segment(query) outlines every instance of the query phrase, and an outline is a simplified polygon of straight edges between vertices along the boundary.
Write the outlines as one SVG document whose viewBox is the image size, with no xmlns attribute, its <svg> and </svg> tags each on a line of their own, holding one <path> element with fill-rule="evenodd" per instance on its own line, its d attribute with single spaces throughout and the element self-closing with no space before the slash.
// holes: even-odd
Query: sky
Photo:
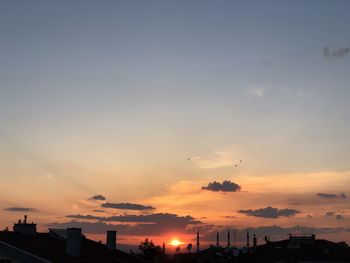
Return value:
<svg viewBox="0 0 350 263">
<path fill-rule="evenodd" d="M 237 244 L 244 241 L 246 228 L 258 234 L 259 243 L 267 233 L 273 239 L 283 239 L 289 233 L 315 233 L 320 237 L 332 240 L 350 242 L 350 205 L 349 201 L 350 165 L 350 106 L 350 66 L 349 1 L 186 1 L 31 1 L 12 0 L 0 2 L 0 177 L 0 228 L 9 227 L 26 213 L 37 223 L 40 231 L 47 231 L 48 227 L 82 226 L 84 234 L 102 240 L 107 229 L 117 229 L 119 243 L 135 244 L 147 236 L 160 243 L 176 238 L 186 243 L 192 242 L 199 228 L 203 242 L 215 242 L 216 231 L 224 234 L 227 228 L 237 231 Z"/>
</svg>

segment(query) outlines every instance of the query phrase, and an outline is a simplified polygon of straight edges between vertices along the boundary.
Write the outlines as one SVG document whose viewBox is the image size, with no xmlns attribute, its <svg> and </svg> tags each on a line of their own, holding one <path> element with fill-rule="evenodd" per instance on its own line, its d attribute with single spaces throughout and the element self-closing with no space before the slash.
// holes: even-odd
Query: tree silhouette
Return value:
<svg viewBox="0 0 350 263">
<path fill-rule="evenodd" d="M 162 250 L 160 246 L 155 246 L 153 242 L 148 240 L 148 238 L 146 238 L 145 241 L 141 242 L 138 248 L 140 251 L 142 256 L 147 259 L 153 260 L 154 256 L 161 253 Z"/>
<path fill-rule="evenodd" d="M 193 247 L 194 246 L 190 243 L 189 243 L 186 248 L 189 252 L 190 254 L 191 252 L 191 251 Z"/>
</svg>

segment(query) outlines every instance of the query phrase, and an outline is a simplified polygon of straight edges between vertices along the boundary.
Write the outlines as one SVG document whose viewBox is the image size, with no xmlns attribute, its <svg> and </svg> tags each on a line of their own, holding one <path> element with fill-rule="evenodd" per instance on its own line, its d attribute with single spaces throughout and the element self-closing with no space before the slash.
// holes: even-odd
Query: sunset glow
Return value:
<svg viewBox="0 0 350 263">
<path fill-rule="evenodd" d="M 262 243 L 266 234 L 273 240 L 285 239 L 288 233 L 314 234 L 325 239 L 350 242 L 350 48 L 349 17 L 350 1 L 281 1 L 275 0 L 227 1 L 72 1 L 0 1 L 1 33 L 0 58 L 0 229 L 12 229 L 14 223 L 28 215 L 28 221 L 36 223 L 39 232 L 47 232 L 49 228 L 81 228 L 83 234 L 97 241 L 106 242 L 107 231 L 117 230 L 117 247 L 138 252 L 139 245 L 147 239 L 157 247 L 171 251 L 180 245 L 182 253 L 193 246 L 192 251 L 215 244 L 218 236 L 221 245 L 226 244 L 229 235 L 235 245 L 246 245 L 247 228 Z"/>
<path fill-rule="evenodd" d="M 169 244 L 173 246 L 177 246 L 176 247 L 180 245 L 185 244 L 185 243 L 178 240 L 179 239 L 174 239 L 172 240 L 171 240 Z"/>
</svg>

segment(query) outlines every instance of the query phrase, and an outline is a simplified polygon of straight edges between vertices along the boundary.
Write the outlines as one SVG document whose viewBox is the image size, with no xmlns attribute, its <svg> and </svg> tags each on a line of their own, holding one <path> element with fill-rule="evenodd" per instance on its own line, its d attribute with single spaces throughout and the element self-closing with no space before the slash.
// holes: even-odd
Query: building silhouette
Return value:
<svg viewBox="0 0 350 263">
<path fill-rule="evenodd" d="M 289 235 L 287 239 L 272 242 L 266 235 L 264 244 L 258 244 L 258 237 L 253 233 L 252 246 L 250 246 L 250 232 L 246 231 L 246 247 L 238 248 L 231 245 L 230 229 L 227 229 L 227 242 L 225 247 L 220 247 L 219 230 L 216 234 L 216 245 L 200 250 L 200 240 L 199 229 L 196 234 L 196 251 L 192 253 L 179 253 L 171 257 L 165 255 L 165 246 L 163 242 L 163 250 L 152 259 L 148 260 L 138 255 L 125 253 L 117 249 L 116 243 L 117 233 L 114 229 L 106 232 L 106 245 L 89 239 L 82 233 L 82 228 L 55 229 L 50 228 L 48 233 L 37 233 L 35 222 L 28 223 L 26 215 L 23 221 L 19 220 L 13 227 L 13 231 L 0 231 L 0 263 L 16 263 L 20 262 L 33 263 L 65 262 L 70 263 L 88 263 L 93 262 L 110 263 L 114 262 L 123 263 L 208 263 L 299 263 L 350 263 L 350 247 L 344 242 L 337 243 L 321 239 L 316 239 L 316 235 Z"/>
<path fill-rule="evenodd" d="M 22 222 L 20 219 L 13 227 L 13 231 L 0 231 L 0 262 L 5 263 L 47 263 L 51 262 L 84 263 L 96 262 L 107 263 L 117 262 L 134 263 L 144 263 L 148 262 L 139 256 L 126 253 L 120 250 L 116 249 L 116 231 L 112 230 L 106 232 L 106 245 L 89 239 L 84 236 L 81 228 L 55 229 L 49 229 L 49 233 L 40 233 L 36 231 L 36 224 L 32 223 L 27 223 L 27 215 Z"/>
</svg>

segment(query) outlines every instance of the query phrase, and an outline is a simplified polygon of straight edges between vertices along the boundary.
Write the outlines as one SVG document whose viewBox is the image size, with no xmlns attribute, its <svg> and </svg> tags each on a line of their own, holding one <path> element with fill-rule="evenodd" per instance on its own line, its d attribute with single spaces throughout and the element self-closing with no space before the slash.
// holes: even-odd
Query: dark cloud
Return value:
<svg viewBox="0 0 350 263">
<path fill-rule="evenodd" d="M 69 218 L 77 219 L 92 220 L 105 221 L 106 217 L 90 215 L 73 214 L 71 215 L 67 215 L 64 217 Z"/>
<path fill-rule="evenodd" d="M 324 50 L 324 56 L 329 59 L 333 57 L 341 58 L 342 57 L 347 53 L 350 51 L 350 49 L 349 47 L 334 49 L 336 50 L 331 51 L 329 47 L 325 47 Z"/>
<path fill-rule="evenodd" d="M 300 213 L 300 211 L 292 209 L 280 209 L 274 208 L 269 206 L 269 207 L 257 209 L 255 210 L 250 209 L 246 210 L 240 210 L 237 212 L 251 216 L 267 218 L 277 218 L 281 216 L 286 217 L 291 217 L 295 215 Z"/>
<path fill-rule="evenodd" d="M 37 212 L 37 210 L 33 208 L 21 207 L 9 207 L 4 209 L 5 211 L 16 212 Z"/>
<path fill-rule="evenodd" d="M 222 184 L 219 182 L 214 181 L 214 182 L 208 184 L 208 186 L 203 186 L 202 189 L 216 192 L 218 191 L 229 192 L 236 192 L 241 190 L 241 186 L 229 180 L 225 180 Z"/>
<path fill-rule="evenodd" d="M 68 215 L 65 217 L 75 219 L 96 220 L 106 222 L 118 222 L 139 223 L 153 223 L 168 224 L 172 225 L 176 224 L 187 225 L 201 224 L 202 223 L 191 216 L 187 215 L 188 216 L 179 216 L 175 214 L 165 213 L 154 213 L 156 214 L 140 215 L 121 215 L 106 217 L 97 216 L 89 215 L 79 215 L 81 214 L 73 215 Z"/>
<path fill-rule="evenodd" d="M 69 222 L 59 223 L 53 223 L 46 225 L 49 227 L 61 228 L 78 227 L 82 228 L 83 232 L 89 234 L 104 234 L 108 230 L 112 229 L 117 230 L 120 235 L 135 235 L 146 236 L 150 235 L 151 236 L 162 235 L 169 231 L 169 227 L 165 224 L 140 224 L 136 225 L 126 224 L 116 224 L 101 222 L 102 221 L 94 222 L 89 222 L 75 221 L 73 220 Z M 181 226 L 170 226 L 172 230 L 179 232 L 184 232 L 185 228 Z"/>
<path fill-rule="evenodd" d="M 69 222 L 57 223 L 58 222 L 46 224 L 47 227 L 59 228 L 63 228 L 76 227 L 82 228 L 83 233 L 92 234 L 104 234 L 107 230 L 111 230 L 111 229 L 124 232 L 123 231 L 126 229 L 128 229 L 129 225 L 125 225 L 121 224 L 117 225 L 112 224 L 108 224 L 101 222 L 85 222 L 75 221 L 73 220 Z"/>
<path fill-rule="evenodd" d="M 110 203 L 108 202 L 101 205 L 101 206 L 105 208 L 123 209 L 128 210 L 154 210 L 155 208 L 151 206 L 147 206 L 139 204 L 127 203 Z"/>
<path fill-rule="evenodd" d="M 190 231 L 196 231 L 193 229 L 204 229 L 202 223 L 189 216 L 180 216 L 173 214 L 157 213 L 159 214 L 143 215 L 124 215 L 107 217 L 103 217 L 88 215 L 69 215 L 65 217 L 80 220 L 94 220 L 95 222 L 78 221 L 74 220 L 62 223 L 52 223 L 47 226 L 54 227 L 64 228 L 71 227 L 81 227 L 85 233 L 103 233 L 109 229 L 116 229 L 121 235 L 162 235 L 166 233 L 170 230 L 179 233 L 187 233 Z M 115 223 L 117 222 L 122 222 L 121 224 Z"/>
<path fill-rule="evenodd" d="M 345 218 L 340 214 L 336 214 L 335 212 L 331 211 L 325 213 L 325 217 L 333 217 L 337 220 L 344 220 Z"/>
<path fill-rule="evenodd" d="M 344 220 L 345 219 L 342 215 L 338 214 L 335 216 L 336 220 Z"/>
<path fill-rule="evenodd" d="M 94 195 L 96 196 L 92 196 L 92 197 L 88 199 L 91 200 L 95 200 L 102 201 L 107 200 L 105 199 L 107 198 L 102 195 Z"/>
<path fill-rule="evenodd" d="M 101 213 L 105 213 L 105 211 L 104 210 L 100 210 L 96 209 L 92 211 L 94 212 Z"/>
<path fill-rule="evenodd" d="M 328 199 L 343 199 L 347 198 L 347 195 L 344 193 L 339 194 L 339 195 L 331 193 L 317 193 L 317 196 L 321 198 Z"/>
<path fill-rule="evenodd" d="M 334 216 L 335 214 L 335 212 L 329 211 L 330 212 L 326 212 L 325 215 L 326 216 Z"/>
<path fill-rule="evenodd" d="M 58 228 L 81 227 L 84 233 L 89 234 L 105 234 L 107 230 L 116 229 L 120 235 L 151 236 L 158 236 L 163 235 L 169 232 L 169 229 L 177 233 L 182 233 L 192 235 L 195 240 L 196 231 L 199 230 L 200 234 L 200 239 L 204 241 L 215 242 L 217 230 L 219 232 L 221 237 L 226 237 L 228 226 L 219 226 L 202 224 L 198 225 L 184 225 L 154 224 L 140 224 L 136 225 L 130 224 L 115 224 L 98 221 L 96 222 L 84 222 L 71 220 L 73 221 L 58 223 L 50 223 L 45 226 Z M 338 227 L 340 228 L 316 228 L 300 226 L 288 227 L 283 227 L 275 225 L 270 226 L 262 226 L 251 228 L 235 229 L 233 226 L 229 227 L 231 232 L 231 239 L 235 236 L 238 243 L 242 243 L 246 241 L 246 232 L 248 229 L 251 234 L 256 234 L 259 239 L 261 239 L 266 235 L 271 237 L 271 240 L 277 240 L 284 239 L 291 233 L 314 234 L 321 234 L 338 233 L 344 231 L 350 231 L 350 227 L 349 229 Z"/>
</svg>

